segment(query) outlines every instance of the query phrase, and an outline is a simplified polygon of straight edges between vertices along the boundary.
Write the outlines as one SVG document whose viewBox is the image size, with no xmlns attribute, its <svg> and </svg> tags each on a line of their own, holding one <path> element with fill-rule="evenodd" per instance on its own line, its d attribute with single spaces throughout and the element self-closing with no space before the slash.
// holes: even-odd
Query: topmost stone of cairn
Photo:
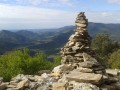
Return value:
<svg viewBox="0 0 120 90">
<path fill-rule="evenodd" d="M 86 28 L 88 25 L 88 19 L 86 19 L 86 15 L 85 17 L 84 12 L 82 12 L 79 14 L 78 15 L 75 22 L 78 28 L 81 27 L 82 28 Z"/>
</svg>

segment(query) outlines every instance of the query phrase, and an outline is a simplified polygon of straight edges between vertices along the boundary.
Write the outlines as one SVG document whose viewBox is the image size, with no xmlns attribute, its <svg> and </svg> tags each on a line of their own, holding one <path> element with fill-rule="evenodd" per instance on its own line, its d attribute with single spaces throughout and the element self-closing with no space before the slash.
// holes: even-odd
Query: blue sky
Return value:
<svg viewBox="0 0 120 90">
<path fill-rule="evenodd" d="M 86 12 L 86 15 L 90 22 L 110 23 L 120 23 L 120 0 L 0 0 L 0 29 L 32 29 L 51 28 L 56 28 L 68 25 L 74 25 L 74 22 L 77 14 L 82 11 Z"/>
</svg>

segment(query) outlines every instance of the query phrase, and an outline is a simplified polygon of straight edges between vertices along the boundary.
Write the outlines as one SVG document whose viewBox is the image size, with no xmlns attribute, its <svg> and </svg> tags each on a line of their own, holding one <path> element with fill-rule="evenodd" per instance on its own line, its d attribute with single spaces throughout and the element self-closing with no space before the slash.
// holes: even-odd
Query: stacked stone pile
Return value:
<svg viewBox="0 0 120 90">
<path fill-rule="evenodd" d="M 85 14 L 84 16 L 84 12 L 81 12 L 77 17 L 75 22 L 76 24 L 76 29 L 74 34 L 70 36 L 69 40 L 66 44 L 61 50 L 62 56 L 62 58 L 61 63 L 63 64 L 57 67 L 58 69 L 53 72 L 58 72 L 56 75 L 59 79 L 57 83 L 59 83 L 52 86 L 59 87 L 63 87 L 64 85 L 64 89 L 62 89 L 63 90 L 120 90 L 119 83 L 117 83 L 118 81 L 118 79 L 114 77 L 111 77 L 107 74 L 106 73 L 105 68 L 100 59 L 96 56 L 94 52 L 91 48 L 90 46 L 91 44 L 91 38 L 88 33 L 87 29 L 88 23 L 88 19 L 87 21 Z M 61 89 L 54 89 L 53 87 L 53 90 L 61 90 Z M 116 86 L 114 85 L 115 83 L 116 85 Z"/>
<path fill-rule="evenodd" d="M 82 12 L 77 16 L 76 23 L 75 21 L 77 28 L 74 34 L 70 36 L 69 40 L 68 42 L 62 50 L 61 53 L 62 51 L 62 64 L 72 64 L 70 65 L 77 69 L 80 69 L 82 73 L 83 72 L 96 73 L 101 73 L 99 74 L 105 73 L 105 69 L 101 64 L 101 63 L 97 61 L 95 57 L 95 53 L 92 51 L 90 47 L 91 43 L 91 38 L 88 33 L 87 31 L 88 21 L 86 18 L 86 15 L 85 17 L 84 12 Z"/>
</svg>

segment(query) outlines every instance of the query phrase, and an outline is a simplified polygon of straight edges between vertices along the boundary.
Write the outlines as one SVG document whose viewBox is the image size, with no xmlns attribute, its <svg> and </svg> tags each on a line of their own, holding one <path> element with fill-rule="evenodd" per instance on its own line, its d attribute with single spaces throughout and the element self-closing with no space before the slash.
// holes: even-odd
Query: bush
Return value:
<svg viewBox="0 0 120 90">
<path fill-rule="evenodd" d="M 61 57 L 59 56 L 55 56 L 53 59 L 54 63 L 53 61 L 53 68 L 61 64 Z"/>
<path fill-rule="evenodd" d="M 117 51 L 113 52 L 110 56 L 109 61 L 108 59 L 109 63 L 109 67 L 115 69 L 120 69 L 120 49 Z"/>
<path fill-rule="evenodd" d="M 95 38 L 93 39 L 92 43 L 92 47 L 95 51 L 98 56 L 103 59 L 107 61 L 105 62 L 107 62 L 109 55 L 120 48 L 120 46 L 118 42 L 111 40 L 109 35 L 107 34 L 97 34 Z"/>
<path fill-rule="evenodd" d="M 29 50 L 27 49 L 23 49 L 25 50 L 20 50 L 12 51 L 0 56 L 0 77 L 3 77 L 4 79 L 4 81 L 9 81 L 10 79 L 18 74 L 34 74 L 38 72 L 39 70 L 43 70 L 52 69 L 53 65 L 52 63 L 46 60 L 46 56 L 45 54 L 40 52 L 36 54 L 34 55 L 36 56 L 30 56 L 29 54 Z"/>
</svg>

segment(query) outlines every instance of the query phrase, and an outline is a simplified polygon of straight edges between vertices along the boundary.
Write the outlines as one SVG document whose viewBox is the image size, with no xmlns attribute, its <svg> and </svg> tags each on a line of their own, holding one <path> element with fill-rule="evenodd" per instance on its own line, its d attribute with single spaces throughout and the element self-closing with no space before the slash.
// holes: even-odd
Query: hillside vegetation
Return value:
<svg viewBox="0 0 120 90">
<path fill-rule="evenodd" d="M 4 30 L 0 31 L 0 54 L 3 54 L 5 52 L 13 49 L 26 48 L 37 50 L 42 50 L 46 53 L 50 55 L 52 54 L 53 55 L 59 52 L 60 47 L 64 47 L 63 46 L 67 41 L 70 35 L 74 32 L 75 26 L 67 26 L 65 27 L 64 27 L 56 29 L 49 29 L 33 30 L 21 30 L 12 32 L 7 30 Z M 94 38 L 96 34 L 104 33 L 108 33 L 110 35 L 110 39 L 118 41 L 120 41 L 120 35 L 119 37 L 120 29 L 120 24 L 109 24 L 95 23 L 91 23 L 90 21 L 89 25 L 88 30 L 91 36 Z"/>
<path fill-rule="evenodd" d="M 5 81 L 9 81 L 10 79 L 18 74 L 26 74 L 31 75 L 31 74 L 33 75 L 37 73 L 38 71 L 43 70 L 52 70 L 53 68 L 54 67 L 60 64 L 60 59 L 62 59 L 58 56 L 54 57 L 53 61 L 48 61 L 45 54 L 40 52 L 36 53 L 34 56 L 30 56 L 30 52 L 29 49 L 24 49 L 22 50 L 17 50 L 8 52 L 3 55 L 0 56 L 0 77 L 3 77 Z"/>
</svg>

